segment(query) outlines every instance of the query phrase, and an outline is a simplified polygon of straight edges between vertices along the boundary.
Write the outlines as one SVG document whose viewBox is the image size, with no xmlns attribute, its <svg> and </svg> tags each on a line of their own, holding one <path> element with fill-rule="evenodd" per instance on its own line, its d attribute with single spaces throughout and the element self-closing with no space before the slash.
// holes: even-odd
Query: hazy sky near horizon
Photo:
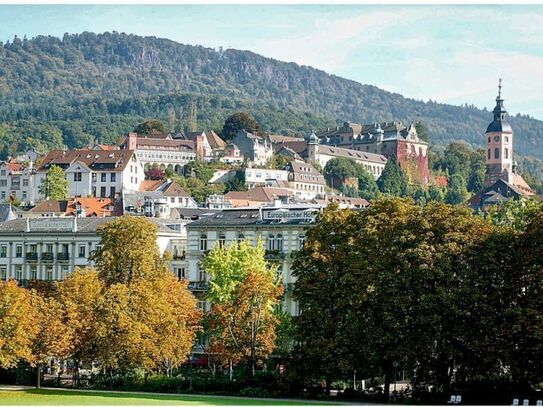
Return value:
<svg viewBox="0 0 543 407">
<path fill-rule="evenodd" d="M 61 36 L 65 33 L 114 31 L 167 38 L 187 44 L 250 50 L 268 57 L 310 66 L 366 84 L 370 84 L 420 100 L 431 100 L 459 105 L 466 103 L 492 109 L 496 95 L 498 78 L 503 78 L 505 104 L 511 114 L 521 112 L 543 120 L 543 5 L 515 6 L 510 5 L 478 6 L 464 6 L 334 5 L 158 5 L 0 5 L 0 41 L 7 41 L 15 37 L 46 35 Z"/>
</svg>

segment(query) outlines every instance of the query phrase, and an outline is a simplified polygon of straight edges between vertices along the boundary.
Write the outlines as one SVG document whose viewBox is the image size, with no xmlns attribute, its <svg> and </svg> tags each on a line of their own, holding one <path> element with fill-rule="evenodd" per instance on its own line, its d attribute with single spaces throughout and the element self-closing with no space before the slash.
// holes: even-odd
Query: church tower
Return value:
<svg viewBox="0 0 543 407">
<path fill-rule="evenodd" d="M 493 111 L 493 120 L 488 126 L 485 134 L 486 140 L 486 171 L 485 184 L 490 184 L 501 178 L 507 179 L 509 175 L 513 173 L 513 132 L 511 127 L 507 120 L 508 114 L 503 104 L 503 100 L 501 96 L 502 81 L 500 78 L 498 89 L 499 87 L 498 95 L 496 99 L 496 105 Z"/>
</svg>

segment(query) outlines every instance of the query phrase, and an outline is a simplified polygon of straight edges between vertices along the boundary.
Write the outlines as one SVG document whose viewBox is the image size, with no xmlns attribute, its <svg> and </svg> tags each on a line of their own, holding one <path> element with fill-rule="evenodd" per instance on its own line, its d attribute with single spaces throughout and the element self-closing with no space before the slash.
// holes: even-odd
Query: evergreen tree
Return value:
<svg viewBox="0 0 543 407">
<path fill-rule="evenodd" d="M 457 174 L 453 174 L 450 179 L 447 192 L 445 196 L 445 202 L 449 204 L 459 204 L 465 202 L 468 197 L 468 193 L 464 179 L 461 175 Z"/>
<path fill-rule="evenodd" d="M 358 171 L 358 195 L 362 198 L 368 200 L 375 199 L 379 194 L 379 188 L 375 179 L 370 173 L 363 168 Z"/>
<path fill-rule="evenodd" d="M 405 194 L 407 187 L 407 182 L 402 170 L 401 169 L 394 157 L 389 158 L 381 175 L 377 183 L 380 190 L 383 194 L 395 196 L 402 196 Z"/>
</svg>

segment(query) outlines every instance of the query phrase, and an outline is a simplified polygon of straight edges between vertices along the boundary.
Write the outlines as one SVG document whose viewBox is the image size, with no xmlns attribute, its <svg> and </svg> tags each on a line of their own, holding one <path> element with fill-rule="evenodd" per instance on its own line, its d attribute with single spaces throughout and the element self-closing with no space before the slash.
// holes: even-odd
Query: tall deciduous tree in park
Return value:
<svg viewBox="0 0 543 407">
<path fill-rule="evenodd" d="M 32 303 L 32 293 L 29 291 L 18 286 L 15 281 L 0 281 L 0 368 L 7 368 L 14 367 L 20 361 L 26 361 L 33 364 L 35 357 L 32 351 L 33 342 L 40 329 L 38 322 L 38 317 Z"/>
<path fill-rule="evenodd" d="M 151 278 L 157 275 L 165 266 L 157 245 L 157 226 L 144 218 L 138 217 L 123 216 L 104 224 L 97 230 L 101 240 L 101 246 L 92 256 L 101 278 L 107 286 L 117 283 L 130 284 L 133 280 L 141 278 Z"/>
<path fill-rule="evenodd" d="M 96 308 L 102 297 L 104 288 L 104 284 L 99 278 L 98 273 L 92 269 L 80 269 L 76 268 L 73 273 L 69 274 L 65 279 L 58 283 L 55 295 L 56 300 L 61 304 L 64 315 L 64 322 L 71 335 L 70 347 L 71 349 L 70 355 L 75 362 L 74 376 L 77 380 L 79 367 L 84 362 L 90 362 L 95 358 L 97 353 L 96 332 L 98 317 Z"/>
<path fill-rule="evenodd" d="M 405 194 L 407 187 L 407 182 L 405 177 L 400 167 L 396 161 L 393 157 L 389 158 L 381 175 L 377 183 L 381 192 L 387 195 L 398 196 L 402 196 Z"/>
<path fill-rule="evenodd" d="M 210 288 L 207 296 L 211 303 L 211 310 L 207 317 L 210 337 L 210 348 L 223 354 L 223 363 L 229 363 L 231 368 L 233 364 L 239 361 L 246 361 L 250 364 L 254 375 L 258 362 L 266 357 L 273 351 L 275 344 L 275 330 L 279 322 L 274 310 L 278 304 L 282 289 L 276 274 L 276 267 L 269 265 L 264 258 L 264 249 L 260 240 L 255 247 L 250 246 L 246 241 L 226 247 L 217 244 L 206 256 L 203 262 L 203 268 L 210 277 Z"/>
<path fill-rule="evenodd" d="M 67 199 L 68 195 L 68 181 L 63 170 L 59 167 L 53 164 L 48 170 L 45 178 L 39 186 L 39 194 L 47 199 L 58 200 L 63 200 Z"/>
<path fill-rule="evenodd" d="M 254 118 L 251 117 L 248 113 L 244 112 L 237 112 L 227 118 L 225 122 L 221 133 L 221 137 L 225 140 L 229 140 L 235 137 L 239 130 L 244 130 L 251 133 L 260 132 L 261 128 Z"/>
</svg>

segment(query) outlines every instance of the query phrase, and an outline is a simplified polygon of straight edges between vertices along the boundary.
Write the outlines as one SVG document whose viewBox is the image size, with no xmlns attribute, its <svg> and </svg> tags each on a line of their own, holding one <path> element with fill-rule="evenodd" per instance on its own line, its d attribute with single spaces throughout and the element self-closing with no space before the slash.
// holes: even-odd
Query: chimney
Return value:
<svg viewBox="0 0 543 407">
<path fill-rule="evenodd" d="M 137 144 L 137 133 L 133 132 L 129 132 L 127 137 L 126 148 L 126 149 L 131 150 L 136 150 Z"/>
</svg>

